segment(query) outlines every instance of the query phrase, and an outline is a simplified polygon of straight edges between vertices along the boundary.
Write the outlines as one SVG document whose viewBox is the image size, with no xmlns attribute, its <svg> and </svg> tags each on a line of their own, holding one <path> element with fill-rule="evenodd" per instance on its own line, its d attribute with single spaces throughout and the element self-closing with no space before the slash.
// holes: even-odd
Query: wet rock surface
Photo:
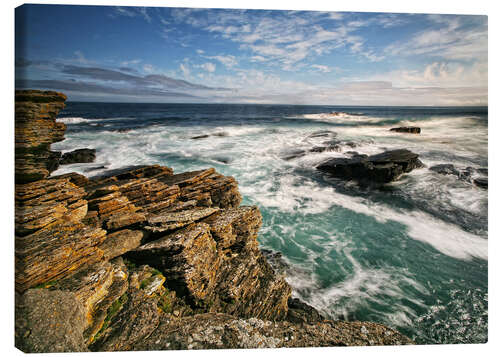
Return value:
<svg viewBox="0 0 500 357">
<path fill-rule="evenodd" d="M 402 175 L 423 166 L 422 162 L 418 158 L 418 154 L 405 149 L 398 149 L 384 152 L 376 155 L 367 156 L 361 155 L 354 155 L 350 158 L 333 158 L 328 160 L 317 166 L 317 169 L 327 173 L 334 177 L 350 180 L 353 179 L 361 181 L 380 183 L 387 183 L 396 180 Z"/>
<path fill-rule="evenodd" d="M 486 189 L 488 188 L 488 168 L 475 168 L 471 167 L 461 168 L 456 167 L 452 164 L 439 164 L 433 166 L 428 169 L 432 171 L 442 175 L 449 175 L 456 176 L 460 180 L 473 184 L 481 188 Z"/>
<path fill-rule="evenodd" d="M 83 149 L 79 149 L 69 152 L 63 154 L 59 162 L 60 165 L 63 165 L 77 163 L 91 163 L 95 161 L 96 157 L 96 149 L 91 149 L 85 148 Z"/>
<path fill-rule="evenodd" d="M 417 127 L 398 127 L 396 128 L 391 128 L 390 131 L 394 132 L 403 133 L 420 134 L 421 132 L 421 128 Z"/>
<path fill-rule="evenodd" d="M 257 237 L 263 219 L 256 206 L 239 206 L 242 199 L 235 179 L 218 173 L 213 168 L 176 174 L 170 168 L 157 165 L 147 165 L 124 168 L 91 178 L 75 173 L 49 177 L 46 166 L 36 167 L 43 175 L 27 175 L 15 186 L 16 346 L 26 352 L 114 351 L 198 348 L 238 348 L 393 344 L 412 343 L 406 337 L 381 325 L 366 323 L 346 323 L 327 321 L 312 307 L 291 297 L 291 289 L 285 280 L 284 272 L 273 269 L 259 249 Z M 30 129 L 33 135 L 43 129 L 45 138 L 30 138 L 27 131 L 22 132 L 20 143 L 52 142 L 62 138 L 61 127 L 54 123 L 56 108 L 62 108 L 64 96 L 54 92 L 27 91 L 19 94 L 19 113 L 28 108 L 34 121 L 39 120 L 41 110 L 51 111 L 47 118 L 56 132 L 52 133 L 41 124 Z M 25 115 L 19 117 L 25 128 L 30 127 Z"/>
</svg>

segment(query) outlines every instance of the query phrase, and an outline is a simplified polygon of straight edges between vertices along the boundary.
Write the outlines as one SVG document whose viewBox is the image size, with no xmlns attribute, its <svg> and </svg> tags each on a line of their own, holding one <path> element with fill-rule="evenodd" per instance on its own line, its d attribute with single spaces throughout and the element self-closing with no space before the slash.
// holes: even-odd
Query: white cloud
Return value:
<svg viewBox="0 0 500 357">
<path fill-rule="evenodd" d="M 90 61 L 86 59 L 82 51 L 77 50 L 77 51 L 74 52 L 74 54 L 76 57 L 77 58 L 76 61 L 82 64 L 89 64 L 90 62 Z"/>
<path fill-rule="evenodd" d="M 231 68 L 237 65 L 239 63 L 238 62 L 235 57 L 236 56 L 230 55 L 219 55 L 215 56 L 203 56 L 204 58 L 216 60 L 218 61 L 225 66 L 229 68 Z"/>
<path fill-rule="evenodd" d="M 119 64 L 122 64 L 120 65 L 125 67 L 127 66 L 134 65 L 139 63 L 143 61 L 140 59 L 135 59 L 133 60 L 123 61 Z"/>
<path fill-rule="evenodd" d="M 149 73 L 153 73 L 151 72 L 155 71 L 154 67 L 150 64 L 144 64 L 143 67 L 144 72 Z"/>
<path fill-rule="evenodd" d="M 200 68 L 204 69 L 206 71 L 211 73 L 216 71 L 216 65 L 212 63 L 208 62 L 201 65 L 200 64 Z"/>
<path fill-rule="evenodd" d="M 189 65 L 186 63 L 181 63 L 179 69 L 180 67 L 181 72 L 183 73 L 184 77 L 188 77 L 190 76 L 190 72 Z"/>
<path fill-rule="evenodd" d="M 390 45 L 385 48 L 385 53 L 395 56 L 408 56 L 423 55 L 439 57 L 448 60 L 477 60 L 484 61 L 487 57 L 487 51 L 488 47 L 487 38 L 487 23 L 484 21 L 471 28 L 469 23 L 471 19 L 475 20 L 479 20 L 483 17 L 477 16 L 458 16 L 430 15 L 426 18 L 432 22 L 439 28 L 434 28 L 421 31 L 417 33 L 410 39 L 403 42 L 399 41 Z"/>
<path fill-rule="evenodd" d="M 147 22 L 151 23 L 151 18 L 147 12 L 147 8 L 145 7 L 140 7 L 142 8 L 138 8 L 140 9 L 138 10 L 143 17 Z"/>
<path fill-rule="evenodd" d="M 317 71 L 322 73 L 339 72 L 342 70 L 338 67 L 333 67 L 325 65 L 314 64 L 310 67 Z"/>
</svg>

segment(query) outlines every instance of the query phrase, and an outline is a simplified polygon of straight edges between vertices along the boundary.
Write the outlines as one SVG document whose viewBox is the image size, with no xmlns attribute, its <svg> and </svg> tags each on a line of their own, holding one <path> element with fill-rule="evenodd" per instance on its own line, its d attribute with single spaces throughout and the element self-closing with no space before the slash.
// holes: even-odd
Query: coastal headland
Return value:
<svg viewBox="0 0 500 357">
<path fill-rule="evenodd" d="M 15 346 L 25 352 L 59 352 L 239 348 L 260 348 L 388 345 L 414 344 L 412 340 L 391 328 L 377 323 L 327 320 L 314 308 L 295 298 L 285 276 L 269 264 L 257 241 L 262 219 L 258 206 L 240 206 L 242 199 L 235 178 L 222 175 L 212 168 L 201 168 L 197 171 L 176 173 L 169 167 L 156 165 L 134 166 L 108 172 L 97 177 L 86 177 L 77 173 L 49 176 L 63 162 L 61 153 L 49 150 L 51 144 L 64 139 L 65 125 L 55 120 L 66 99 L 65 94 L 49 91 L 24 90 L 16 92 L 15 125 L 15 235 Z"/>
</svg>

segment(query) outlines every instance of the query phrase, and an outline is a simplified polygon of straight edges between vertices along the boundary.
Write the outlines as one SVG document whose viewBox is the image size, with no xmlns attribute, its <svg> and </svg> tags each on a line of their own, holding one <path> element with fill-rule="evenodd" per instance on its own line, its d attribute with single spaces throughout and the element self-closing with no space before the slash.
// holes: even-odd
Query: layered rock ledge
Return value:
<svg viewBox="0 0 500 357">
<path fill-rule="evenodd" d="M 55 121 L 56 112 L 63 107 L 65 96 L 56 92 L 16 91 L 16 145 L 24 150 L 16 151 L 15 232 L 15 250 L 16 268 L 15 345 L 24 352 L 54 352 L 283 347 L 412 344 L 411 340 L 386 326 L 368 322 L 343 322 L 327 320 L 311 306 L 291 297 L 291 290 L 282 272 L 274 271 L 259 249 L 257 238 L 262 219 L 258 206 L 240 206 L 241 199 L 236 180 L 216 172 L 213 168 L 176 174 L 168 167 L 156 165 L 131 167 L 109 172 L 103 176 L 90 178 L 74 173 L 51 177 L 47 161 L 33 159 L 50 157 L 50 143 L 63 139 L 64 127 Z"/>
</svg>

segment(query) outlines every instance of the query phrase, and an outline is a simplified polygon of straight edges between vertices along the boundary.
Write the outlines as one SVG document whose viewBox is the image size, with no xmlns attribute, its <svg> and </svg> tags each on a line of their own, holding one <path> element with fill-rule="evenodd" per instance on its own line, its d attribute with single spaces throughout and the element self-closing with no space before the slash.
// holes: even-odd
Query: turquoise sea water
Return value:
<svg viewBox="0 0 500 357">
<path fill-rule="evenodd" d="M 381 322 L 402 331 L 420 343 L 484 343 L 487 339 L 488 313 L 488 214 L 488 192 L 452 175 L 444 176 L 428 169 L 435 164 L 451 163 L 458 169 L 472 168 L 473 176 L 484 175 L 488 166 L 487 145 L 487 107 L 424 108 L 420 107 L 351 107 L 263 105 L 70 103 L 58 117 L 68 125 L 65 140 L 52 146 L 55 150 L 68 151 L 86 147 L 98 149 L 96 163 L 63 166 L 53 175 L 73 171 L 93 176 L 107 169 L 131 165 L 156 163 L 170 166 L 177 172 L 214 167 L 221 173 L 236 177 L 245 203 L 258 205 L 263 215 L 263 225 L 258 239 L 262 247 L 281 252 L 288 267 L 286 273 L 294 294 L 332 318 Z M 371 154 L 397 148 L 405 148 L 417 153 L 426 167 L 411 172 L 396 182 L 379 188 L 359 186 L 355 183 L 332 179 L 313 168 L 329 157 L 344 157 L 348 151 Z M 309 149 L 331 140 L 340 140 L 341 152 L 313 153 Z M 420 136 L 389 132 L 390 127 L 409 125 L 422 127 Z M 191 139 L 208 133 L 209 138 Z M 332 111 L 343 112 L 339 115 L 330 115 Z"/>
</svg>

